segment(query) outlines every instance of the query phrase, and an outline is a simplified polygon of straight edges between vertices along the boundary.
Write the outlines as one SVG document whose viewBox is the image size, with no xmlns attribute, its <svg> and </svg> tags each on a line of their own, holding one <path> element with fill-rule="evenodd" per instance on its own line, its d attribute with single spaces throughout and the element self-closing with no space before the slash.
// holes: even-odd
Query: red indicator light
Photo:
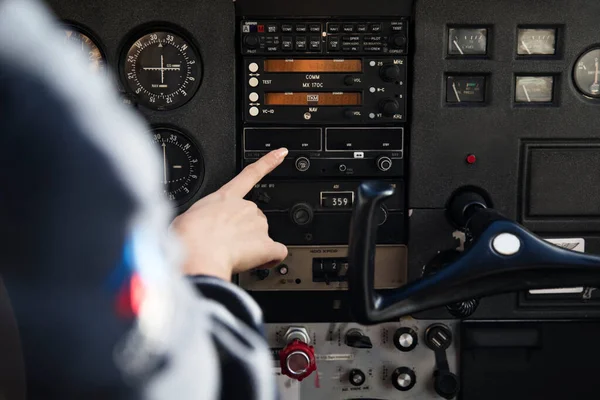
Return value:
<svg viewBox="0 0 600 400">
<path fill-rule="evenodd" d="M 258 32 L 260 33 L 264 33 L 264 29 L 265 29 L 264 25 L 258 25 Z"/>
<path fill-rule="evenodd" d="M 469 154 L 466 158 L 466 162 L 469 164 L 473 164 L 475 163 L 477 159 L 475 155 L 473 154 Z"/>
</svg>

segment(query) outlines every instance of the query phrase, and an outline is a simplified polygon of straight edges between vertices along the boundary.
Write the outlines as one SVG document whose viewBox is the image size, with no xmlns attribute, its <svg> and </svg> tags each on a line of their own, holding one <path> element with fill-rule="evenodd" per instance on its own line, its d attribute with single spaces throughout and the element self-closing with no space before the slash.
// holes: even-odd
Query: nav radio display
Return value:
<svg viewBox="0 0 600 400">
<path fill-rule="evenodd" d="M 265 94 L 265 105 L 276 106 L 358 106 L 362 104 L 361 93 L 357 92 L 271 92 Z"/>
<path fill-rule="evenodd" d="M 264 61 L 264 72 L 269 73 L 354 73 L 358 73 L 362 72 L 362 61 L 353 59 L 268 59 Z"/>
</svg>

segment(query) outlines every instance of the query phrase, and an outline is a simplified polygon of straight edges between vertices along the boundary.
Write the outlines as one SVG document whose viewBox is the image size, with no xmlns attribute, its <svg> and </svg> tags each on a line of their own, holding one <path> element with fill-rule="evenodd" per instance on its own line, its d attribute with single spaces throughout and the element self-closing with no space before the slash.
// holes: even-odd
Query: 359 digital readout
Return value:
<svg viewBox="0 0 600 400">
<path fill-rule="evenodd" d="M 352 208 L 354 199 L 354 192 L 321 192 L 321 208 L 332 208 L 339 209 Z"/>
</svg>

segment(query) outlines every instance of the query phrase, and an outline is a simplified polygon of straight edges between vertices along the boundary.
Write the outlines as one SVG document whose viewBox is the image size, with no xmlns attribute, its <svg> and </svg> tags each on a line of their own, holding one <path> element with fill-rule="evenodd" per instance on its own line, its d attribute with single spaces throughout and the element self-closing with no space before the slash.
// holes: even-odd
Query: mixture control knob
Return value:
<svg viewBox="0 0 600 400">
<path fill-rule="evenodd" d="M 407 327 L 397 329 L 395 333 L 393 339 L 395 347 L 399 350 L 403 352 L 408 352 L 414 349 L 418 344 L 418 336 L 414 330 Z"/>
<path fill-rule="evenodd" d="M 354 386 L 361 386 L 366 381 L 366 377 L 364 373 L 360 370 L 358 369 L 352 369 L 349 373 L 349 382 Z"/>
<path fill-rule="evenodd" d="M 297 225 L 306 225 L 313 221 L 312 220 L 314 215 L 312 207 L 308 204 L 304 203 L 300 203 L 293 206 L 290 212 L 291 218 L 293 222 Z"/>
<path fill-rule="evenodd" d="M 246 46 L 250 48 L 255 48 L 257 47 L 259 43 L 259 39 L 257 35 L 248 35 L 247 37 L 246 35 L 245 42 Z"/>
<path fill-rule="evenodd" d="M 316 370 L 316 364 L 313 347 L 297 339 L 295 339 L 279 352 L 281 370 L 283 374 L 291 378 L 301 381 Z"/>
<path fill-rule="evenodd" d="M 390 41 L 391 47 L 396 48 L 403 48 L 406 44 L 407 40 L 405 35 L 400 34 L 396 34 L 398 35 L 393 35 L 390 39 Z"/>
<path fill-rule="evenodd" d="M 416 376 L 413 370 L 406 367 L 396 368 L 392 374 L 392 383 L 395 388 L 400 391 L 407 391 L 413 388 L 416 383 Z"/>
<path fill-rule="evenodd" d="M 394 64 L 387 64 L 383 66 L 382 66 L 380 70 L 380 76 L 383 80 L 387 82 L 391 82 L 399 80 L 401 77 L 401 71 L 399 66 Z"/>
<path fill-rule="evenodd" d="M 378 158 L 377 159 L 376 164 L 378 169 L 383 172 L 385 172 L 391 169 L 392 165 L 392 159 L 386 156 L 382 156 Z"/>
<path fill-rule="evenodd" d="M 380 104 L 380 108 L 385 117 L 392 117 L 400 112 L 400 105 L 397 100 L 393 99 L 385 99 L 387 100 L 383 100 Z"/>
<path fill-rule="evenodd" d="M 295 161 L 295 165 L 296 169 L 300 172 L 304 172 L 308 170 L 310 167 L 310 160 L 306 157 L 301 156 L 303 157 L 298 157 Z"/>
</svg>

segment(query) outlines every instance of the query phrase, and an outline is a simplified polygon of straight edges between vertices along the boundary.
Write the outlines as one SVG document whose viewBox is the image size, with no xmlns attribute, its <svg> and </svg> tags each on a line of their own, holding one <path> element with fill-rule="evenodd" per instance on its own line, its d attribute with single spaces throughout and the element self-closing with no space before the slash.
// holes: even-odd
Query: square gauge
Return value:
<svg viewBox="0 0 600 400">
<path fill-rule="evenodd" d="M 555 55 L 556 53 L 557 30 L 553 28 L 545 29 L 532 29 L 518 28 L 518 41 L 517 54 L 523 56 L 548 55 Z"/>
<path fill-rule="evenodd" d="M 486 55 L 487 51 L 488 28 L 449 28 L 448 35 L 448 54 L 455 56 Z"/>
<path fill-rule="evenodd" d="M 554 76 L 516 76 L 515 87 L 515 103 L 551 103 L 554 98 Z"/>
<path fill-rule="evenodd" d="M 485 99 L 485 90 L 486 76 L 473 76 L 451 75 L 446 77 L 446 103 L 458 105 L 460 104 L 479 103 L 484 103 Z"/>
</svg>

